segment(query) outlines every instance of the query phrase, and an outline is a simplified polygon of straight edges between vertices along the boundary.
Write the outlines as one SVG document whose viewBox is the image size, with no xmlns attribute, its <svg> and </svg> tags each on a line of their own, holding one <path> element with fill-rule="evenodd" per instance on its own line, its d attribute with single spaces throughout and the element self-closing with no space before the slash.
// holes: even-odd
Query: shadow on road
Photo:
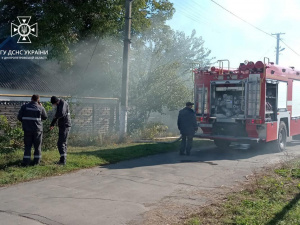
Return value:
<svg viewBox="0 0 300 225">
<path fill-rule="evenodd" d="M 299 146 L 300 148 L 300 141 L 296 140 L 298 141 L 294 140 L 290 142 L 287 142 L 287 146 L 289 147 L 290 145 L 290 147 L 295 146 Z"/>
<path fill-rule="evenodd" d="M 190 156 L 181 156 L 176 152 L 171 152 L 159 154 L 143 157 L 133 160 L 123 161 L 115 164 L 110 164 L 103 167 L 111 169 L 127 169 L 139 167 L 144 167 L 151 166 L 168 164 L 191 163 L 203 163 L 208 164 L 213 166 L 218 165 L 217 161 L 224 160 L 237 160 L 248 159 L 260 155 L 273 154 L 279 152 L 275 149 L 266 148 L 264 145 L 260 145 L 253 148 L 246 150 L 230 148 L 223 150 L 213 146 L 207 146 L 197 147 L 193 149 Z M 107 152 L 103 152 L 103 149 L 98 151 L 88 152 L 75 153 L 77 154 L 88 155 L 93 155 L 102 158 L 106 160 Z M 148 145 L 138 146 L 140 147 L 135 146 L 135 151 L 142 148 Z M 129 154 L 124 152 L 121 154 Z M 108 156 L 111 158 L 111 155 Z M 118 162 L 118 160 L 114 161 Z"/>
</svg>

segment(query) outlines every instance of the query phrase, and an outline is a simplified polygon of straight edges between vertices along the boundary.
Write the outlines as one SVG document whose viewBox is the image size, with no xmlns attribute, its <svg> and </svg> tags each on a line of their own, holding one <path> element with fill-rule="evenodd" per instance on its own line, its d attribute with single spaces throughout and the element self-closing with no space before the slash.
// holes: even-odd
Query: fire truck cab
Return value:
<svg viewBox="0 0 300 225">
<path fill-rule="evenodd" d="M 230 69 L 230 64 L 228 60 L 219 60 L 219 68 L 211 67 L 209 70 L 200 68 L 194 70 L 194 85 L 195 107 L 198 125 L 204 133 L 195 135 L 196 137 L 213 139 L 217 146 L 223 148 L 227 147 L 233 142 L 239 142 L 249 144 L 253 142 L 272 142 L 281 151 L 285 149 L 286 145 L 287 137 L 291 136 L 295 139 L 300 139 L 300 71 L 292 67 L 281 67 L 270 62 L 267 57 L 263 61 L 241 63 L 238 69 Z M 228 64 L 228 68 L 224 68 L 223 64 Z"/>
</svg>

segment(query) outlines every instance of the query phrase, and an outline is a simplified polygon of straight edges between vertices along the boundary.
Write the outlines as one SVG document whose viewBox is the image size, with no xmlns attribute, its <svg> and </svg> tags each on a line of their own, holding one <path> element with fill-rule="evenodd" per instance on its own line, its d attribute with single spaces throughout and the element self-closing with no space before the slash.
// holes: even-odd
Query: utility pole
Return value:
<svg viewBox="0 0 300 225">
<path fill-rule="evenodd" d="M 121 104 L 120 121 L 120 141 L 124 140 L 125 137 L 127 132 L 127 125 L 128 103 L 128 89 L 129 67 L 129 54 L 131 39 L 131 17 L 132 1 L 134 0 L 124 0 L 126 1 L 125 6 L 125 27 L 124 42 L 123 59 L 122 80 Z"/>
<path fill-rule="evenodd" d="M 276 33 L 271 35 L 276 35 L 277 39 L 276 55 L 276 65 L 278 65 L 279 61 L 279 52 L 283 50 L 285 49 L 281 49 L 280 51 L 279 47 L 280 48 L 279 44 L 280 40 L 280 35 L 282 34 L 286 34 L 284 33 Z"/>
</svg>

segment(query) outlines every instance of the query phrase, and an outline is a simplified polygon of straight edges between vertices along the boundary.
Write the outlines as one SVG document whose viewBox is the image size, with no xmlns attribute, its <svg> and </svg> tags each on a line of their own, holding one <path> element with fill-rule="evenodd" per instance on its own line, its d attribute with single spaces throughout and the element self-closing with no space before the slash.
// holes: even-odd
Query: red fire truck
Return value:
<svg viewBox="0 0 300 225">
<path fill-rule="evenodd" d="M 230 64 L 228 60 L 219 60 L 219 68 L 212 67 L 209 69 L 198 69 L 194 70 L 194 83 L 195 108 L 198 125 L 204 133 L 195 135 L 196 137 L 213 139 L 216 146 L 223 148 L 227 147 L 233 142 L 239 142 L 247 144 L 265 142 L 271 142 L 281 151 L 285 149 L 287 138 L 291 136 L 296 140 L 300 140 L 300 71 L 292 67 L 282 67 L 275 65 L 266 58 L 263 61 L 241 63 L 238 69 L 231 69 Z"/>
</svg>

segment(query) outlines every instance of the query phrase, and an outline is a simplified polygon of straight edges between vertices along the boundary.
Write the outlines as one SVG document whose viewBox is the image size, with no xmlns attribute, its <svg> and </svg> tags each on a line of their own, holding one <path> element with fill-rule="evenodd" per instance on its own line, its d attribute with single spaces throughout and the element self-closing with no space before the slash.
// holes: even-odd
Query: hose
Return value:
<svg viewBox="0 0 300 225">
<path fill-rule="evenodd" d="M 182 138 L 181 134 L 180 137 L 179 137 L 176 139 L 172 141 L 167 142 L 165 141 L 161 141 L 147 140 L 143 140 L 133 141 L 136 143 L 148 143 L 163 144 L 170 144 L 180 141 Z"/>
</svg>

